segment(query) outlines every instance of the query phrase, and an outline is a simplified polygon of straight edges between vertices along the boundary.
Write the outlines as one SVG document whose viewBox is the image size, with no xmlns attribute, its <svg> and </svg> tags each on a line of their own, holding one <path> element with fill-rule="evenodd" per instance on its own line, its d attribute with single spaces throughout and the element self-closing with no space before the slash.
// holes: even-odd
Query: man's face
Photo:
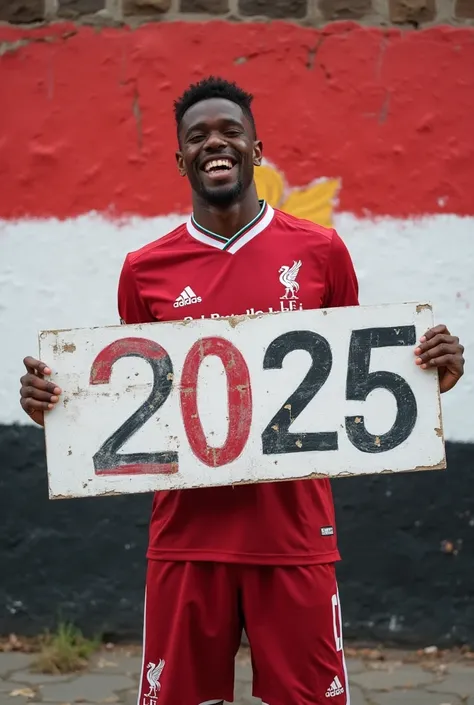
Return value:
<svg viewBox="0 0 474 705">
<path fill-rule="evenodd" d="M 194 191 L 211 205 L 224 207 L 230 205 L 242 196 L 252 183 L 254 165 L 259 165 L 261 161 L 261 143 L 255 139 L 252 125 L 239 106 L 228 100 L 219 98 L 212 98 L 195 103 L 185 114 L 181 122 L 179 133 L 180 150 L 176 156 L 180 173 L 187 176 Z"/>
</svg>

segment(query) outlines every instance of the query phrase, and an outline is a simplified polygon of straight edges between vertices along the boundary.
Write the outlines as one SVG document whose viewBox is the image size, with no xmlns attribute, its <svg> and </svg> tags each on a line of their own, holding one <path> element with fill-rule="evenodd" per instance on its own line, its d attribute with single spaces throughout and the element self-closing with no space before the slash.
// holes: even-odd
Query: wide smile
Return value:
<svg viewBox="0 0 474 705">
<path fill-rule="evenodd" d="M 226 181 L 235 176 L 235 172 L 237 169 L 237 163 L 235 159 L 231 157 L 226 156 L 224 157 L 214 158 L 206 160 L 200 167 L 200 171 L 204 172 L 206 178 L 214 182 L 219 181 Z"/>
</svg>

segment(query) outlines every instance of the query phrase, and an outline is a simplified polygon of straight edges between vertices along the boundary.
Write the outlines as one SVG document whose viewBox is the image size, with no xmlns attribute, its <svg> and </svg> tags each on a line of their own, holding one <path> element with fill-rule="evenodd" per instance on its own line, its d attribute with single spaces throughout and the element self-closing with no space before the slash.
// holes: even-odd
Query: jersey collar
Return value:
<svg viewBox="0 0 474 705">
<path fill-rule="evenodd" d="M 187 222 L 187 230 L 190 235 L 197 240 L 203 243 L 228 252 L 233 254 L 250 241 L 270 224 L 274 215 L 274 209 L 264 200 L 259 201 L 261 206 L 260 210 L 256 217 L 229 239 L 204 228 L 198 224 L 193 215 L 191 215 Z"/>
</svg>

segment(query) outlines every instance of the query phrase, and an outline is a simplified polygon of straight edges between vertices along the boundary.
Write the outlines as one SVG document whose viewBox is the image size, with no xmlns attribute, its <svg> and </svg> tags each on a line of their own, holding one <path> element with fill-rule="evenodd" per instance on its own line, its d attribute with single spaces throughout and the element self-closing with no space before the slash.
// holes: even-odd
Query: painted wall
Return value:
<svg viewBox="0 0 474 705">
<path fill-rule="evenodd" d="M 59 607 L 86 627 L 139 636 L 149 498 L 125 498 L 57 503 L 47 501 L 42 432 L 31 426 L 18 405 L 18 391 L 22 357 L 36 353 L 38 329 L 116 323 L 116 281 L 126 252 L 160 236 L 185 218 L 190 208 L 189 192 L 174 167 L 175 133 L 171 102 L 190 82 L 214 71 L 234 79 L 255 94 L 255 113 L 267 160 L 256 176 L 260 193 L 273 205 L 336 228 L 351 250 L 360 281 L 361 303 L 429 299 L 433 304 L 437 321 L 446 322 L 466 345 L 467 373 L 458 387 L 443 399 L 444 425 L 449 444 L 447 473 L 334 481 L 344 562 L 340 566 L 347 632 L 352 636 L 414 641 L 474 641 L 474 613 L 471 606 L 474 517 L 471 472 L 474 464 L 473 373 L 469 361 L 474 345 L 474 201 L 471 195 L 474 183 L 474 28 L 435 27 L 417 32 L 363 28 L 343 22 L 317 30 L 286 24 L 172 23 L 100 30 L 61 23 L 34 29 L 0 27 L 0 105 L 0 183 L 0 359 L 4 373 L 0 393 L 0 566 L 0 633 L 13 629 L 31 632 L 55 619 Z"/>
</svg>

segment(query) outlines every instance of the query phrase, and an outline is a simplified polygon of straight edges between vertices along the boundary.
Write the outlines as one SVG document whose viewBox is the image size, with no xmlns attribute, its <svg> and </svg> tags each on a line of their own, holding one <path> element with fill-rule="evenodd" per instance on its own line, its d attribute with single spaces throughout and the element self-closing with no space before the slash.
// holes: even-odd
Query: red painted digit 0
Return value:
<svg viewBox="0 0 474 705">
<path fill-rule="evenodd" d="M 182 372 L 180 396 L 184 427 L 191 447 L 196 457 L 208 466 L 216 467 L 231 463 L 242 453 L 249 436 L 252 417 L 252 399 L 250 377 L 247 365 L 240 351 L 229 341 L 216 337 L 209 337 L 196 342 L 187 355 Z M 229 416 L 227 437 L 224 445 L 220 448 L 209 446 L 206 439 L 199 415 L 197 400 L 197 386 L 199 370 L 203 359 L 210 354 L 219 357 L 223 364 L 227 376 L 228 410 Z"/>
</svg>

